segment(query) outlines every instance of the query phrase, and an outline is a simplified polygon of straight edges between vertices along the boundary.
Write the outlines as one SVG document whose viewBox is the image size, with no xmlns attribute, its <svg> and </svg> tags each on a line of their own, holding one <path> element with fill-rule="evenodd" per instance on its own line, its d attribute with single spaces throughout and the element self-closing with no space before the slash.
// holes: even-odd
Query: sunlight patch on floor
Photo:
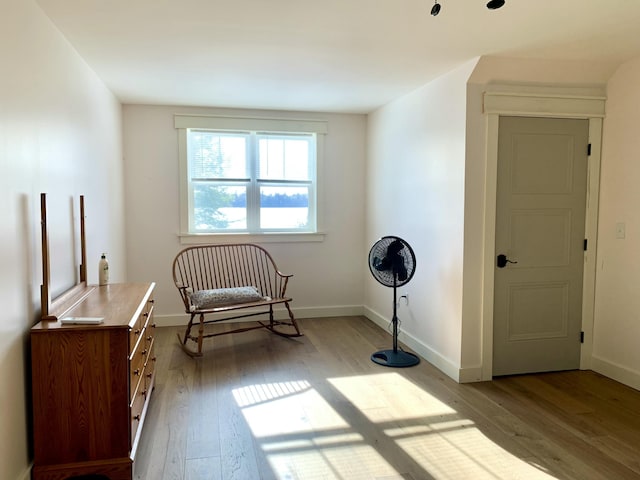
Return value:
<svg viewBox="0 0 640 480">
<path fill-rule="evenodd" d="M 233 395 L 254 435 L 264 451 L 277 478 L 285 480 L 299 479 L 304 480 L 324 479 L 349 480 L 370 480 L 378 477 L 401 478 L 398 473 L 373 446 L 369 445 L 362 435 L 354 430 L 322 396 L 305 381 L 272 384 L 257 384 L 233 390 Z M 274 393 L 280 391 L 280 397 Z"/>
<path fill-rule="evenodd" d="M 336 448 L 327 446 L 294 453 L 287 452 L 269 455 L 269 461 L 278 479 L 315 480 L 370 480 L 380 477 L 400 477 L 397 471 L 372 447 L 360 443 Z"/>
<path fill-rule="evenodd" d="M 311 432 L 317 429 L 328 430 L 341 430 L 348 431 L 349 425 L 305 380 L 295 382 L 283 382 L 275 384 L 262 384 L 239 388 L 232 391 L 237 403 L 242 408 L 243 414 L 253 433 L 256 438 L 290 437 L 294 434 Z M 280 392 L 279 396 L 273 393 Z"/>
<path fill-rule="evenodd" d="M 414 435 L 409 435 L 397 440 L 398 446 L 410 456 L 435 478 L 456 480 L 462 478 L 487 479 L 551 479 L 555 478 L 514 456 L 494 443 L 486 437 L 475 427 L 464 426 L 458 429 Z"/>
<path fill-rule="evenodd" d="M 306 381 L 289 381 L 283 382 L 260 384 L 256 384 L 234 389 L 233 394 L 235 400 L 238 406 L 242 408 L 269 401 L 275 399 L 279 399 L 294 394 L 310 390 L 312 386 Z"/>
<path fill-rule="evenodd" d="M 393 373 L 327 379 L 329 383 L 360 410 L 364 415 L 375 421 L 381 414 L 380 409 L 386 410 L 389 418 L 402 419 L 421 417 L 428 417 L 432 419 L 446 418 L 457 413 L 455 410 L 405 379 L 397 373 Z"/>
<path fill-rule="evenodd" d="M 394 372 L 373 376 L 349 377 L 329 380 L 343 395 L 373 421 L 380 417 L 379 404 L 384 401 L 388 403 L 389 415 L 395 425 L 385 428 L 385 424 L 379 424 L 386 434 L 393 439 L 398 447 L 425 471 L 438 480 L 467 478 L 482 479 L 552 479 L 553 477 L 509 453 L 482 434 L 471 420 L 461 416 L 453 409 L 400 375 Z M 368 410 L 372 403 L 371 394 L 377 395 L 375 416 L 369 415 Z"/>
<path fill-rule="evenodd" d="M 325 383 L 314 385 L 305 380 L 250 385 L 233 390 L 233 396 L 253 434 L 266 456 L 276 477 L 285 480 L 302 479 L 369 480 L 383 478 L 401 478 L 409 472 L 415 478 L 431 478 L 442 480 L 466 478 L 481 479 L 516 478 L 526 480 L 554 478 L 503 449 L 484 436 L 472 421 L 395 372 L 327 379 Z"/>
</svg>

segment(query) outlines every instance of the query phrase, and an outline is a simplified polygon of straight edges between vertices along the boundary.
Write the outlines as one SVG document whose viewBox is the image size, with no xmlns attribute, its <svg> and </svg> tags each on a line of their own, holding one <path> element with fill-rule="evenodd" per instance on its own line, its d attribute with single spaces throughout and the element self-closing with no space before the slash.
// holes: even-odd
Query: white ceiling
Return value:
<svg viewBox="0 0 640 480">
<path fill-rule="evenodd" d="M 621 63 L 640 54 L 640 0 L 508 0 L 501 10 L 489 11 L 484 0 L 440 0 L 442 11 L 436 18 L 429 14 L 434 0 L 134 0 L 36 0 L 44 12 L 123 103 L 208 106 L 366 113 L 416 88 L 465 61 L 482 55 L 517 56 Z"/>
</svg>

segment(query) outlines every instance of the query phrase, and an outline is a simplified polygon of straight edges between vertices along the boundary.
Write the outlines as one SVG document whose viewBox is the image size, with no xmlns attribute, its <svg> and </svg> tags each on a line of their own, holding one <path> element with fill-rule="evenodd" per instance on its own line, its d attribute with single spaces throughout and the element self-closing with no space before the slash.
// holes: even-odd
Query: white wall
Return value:
<svg viewBox="0 0 640 480">
<path fill-rule="evenodd" d="M 484 86 L 470 82 L 467 86 L 467 124 L 465 174 L 464 213 L 464 250 L 462 315 L 461 340 L 460 381 L 476 381 L 481 379 L 483 365 L 482 356 L 484 289 L 484 282 L 485 214 L 486 144 L 487 129 L 482 111 L 482 97 Z"/>
<path fill-rule="evenodd" d="M 295 274 L 287 289 L 293 298 L 292 307 L 298 318 L 362 313 L 364 259 L 363 253 L 364 217 L 364 186 L 366 117 L 362 115 L 347 115 L 300 112 L 245 111 L 204 108 L 125 105 L 124 110 L 124 145 L 127 207 L 127 249 L 129 260 L 128 268 L 130 280 L 152 280 L 157 282 L 157 300 L 156 320 L 159 325 L 184 324 L 186 317 L 171 275 L 171 265 L 176 254 L 183 248 L 178 237 L 179 228 L 178 137 L 174 124 L 174 113 L 186 113 L 261 116 L 272 118 L 297 118 L 327 120 L 328 132 L 324 140 L 324 157 L 319 164 L 322 188 L 319 200 L 321 208 L 325 213 L 322 229 L 326 234 L 323 242 L 281 243 L 264 243 L 283 272 Z"/>
<path fill-rule="evenodd" d="M 524 88 L 539 87 L 547 87 L 554 88 L 556 92 L 562 93 L 564 87 L 566 93 L 575 93 L 579 91 L 586 94 L 602 93 L 602 86 L 606 83 L 617 67 L 617 63 L 607 62 L 591 62 L 580 60 L 570 60 L 523 58 L 488 56 L 482 56 L 479 61 L 470 80 L 475 84 L 482 85 L 498 84 L 502 86 L 510 84 L 513 91 Z"/>
<path fill-rule="evenodd" d="M 394 234 L 404 237 L 414 246 L 418 259 L 416 278 L 402 290 L 409 293 L 410 305 L 399 304 L 399 314 L 407 343 L 450 376 L 461 381 L 479 380 L 483 373 L 483 338 L 487 324 L 482 316 L 488 300 L 483 291 L 492 286 L 484 284 L 486 273 L 485 246 L 495 238 L 485 216 L 487 179 L 493 175 L 487 171 L 487 122 L 482 110 L 482 94 L 488 90 L 598 96 L 607 95 L 607 114 L 604 125 L 595 307 L 592 369 L 640 389 L 640 324 L 637 320 L 640 257 L 635 248 L 640 232 L 640 215 L 636 207 L 639 203 L 640 163 L 636 159 L 640 150 L 636 134 L 640 101 L 640 59 L 633 60 L 618 69 L 613 64 L 489 57 L 482 57 L 464 87 L 472 62 L 371 114 L 368 136 L 367 213 L 367 241 L 370 245 L 379 235 Z M 388 320 L 391 310 L 390 294 L 368 277 L 365 281 L 365 308 L 368 316 L 381 325 Z M 626 239 L 615 239 L 615 229 L 618 222 L 626 223 Z"/>
<path fill-rule="evenodd" d="M 485 289 L 493 287 L 485 284 L 485 246 L 494 240 L 494 233 L 485 222 L 487 171 L 487 123 L 482 107 L 483 92 L 497 89 L 513 92 L 531 91 L 571 95 L 603 95 L 605 82 L 616 68 L 611 64 L 490 57 L 484 57 L 477 61 L 471 61 L 456 70 L 393 102 L 370 115 L 368 136 L 367 209 L 367 241 L 370 245 L 379 235 L 392 234 L 404 237 L 414 246 L 418 259 L 416 277 L 402 290 L 410 293 L 409 306 L 399 303 L 399 315 L 407 343 L 450 376 L 461 381 L 481 380 L 483 373 L 483 336 L 487 335 L 483 313 L 486 306 Z M 365 280 L 365 308 L 367 315 L 379 324 L 384 324 L 391 315 L 391 295 L 368 276 Z"/>
<path fill-rule="evenodd" d="M 597 267 L 593 354 L 592 365 L 593 369 L 640 389 L 640 255 L 639 251 L 640 241 L 640 162 L 640 138 L 638 134 L 638 126 L 640 122 L 640 57 L 621 66 L 607 83 L 607 115 L 604 123 Z M 616 238 L 616 224 L 621 222 L 626 224 L 626 235 L 624 239 Z"/>
<path fill-rule="evenodd" d="M 123 280 L 126 275 L 122 216 L 123 202 L 121 149 L 121 115 L 119 103 L 69 45 L 32 0 L 11 1 L 0 0 L 0 58 L 3 68 L 0 77 L 0 263 L 0 302 L 3 312 L 0 318 L 0 479 L 28 479 L 30 461 L 29 444 L 30 405 L 28 332 L 40 313 L 39 289 L 42 279 L 40 243 L 40 191 L 49 195 L 51 238 L 52 282 L 58 291 L 74 283 L 77 277 L 74 257 L 79 247 L 69 244 L 79 221 L 71 218 L 72 201 L 77 216 L 79 194 L 85 194 L 87 212 L 88 278 L 96 283 L 98 255 L 103 250 L 111 254 L 114 280 Z"/>
<path fill-rule="evenodd" d="M 409 305 L 400 302 L 398 313 L 404 340 L 419 353 L 451 376 L 457 379 L 461 355 L 462 281 L 464 214 L 466 96 L 466 83 L 475 64 L 473 60 L 417 90 L 383 107 L 370 115 L 368 135 L 368 155 L 366 191 L 367 219 L 366 241 L 369 246 L 383 235 L 397 235 L 406 240 L 414 249 L 417 259 L 415 276 L 399 293 L 409 293 Z M 388 323 L 392 313 L 392 290 L 380 285 L 367 273 L 365 280 L 365 304 L 367 315 L 379 324 Z"/>
</svg>

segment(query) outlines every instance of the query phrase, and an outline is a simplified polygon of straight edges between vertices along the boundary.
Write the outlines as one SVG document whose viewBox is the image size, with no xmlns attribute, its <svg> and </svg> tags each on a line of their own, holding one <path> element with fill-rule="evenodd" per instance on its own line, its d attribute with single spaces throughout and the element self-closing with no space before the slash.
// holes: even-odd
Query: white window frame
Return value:
<svg viewBox="0 0 640 480">
<path fill-rule="evenodd" d="M 255 241 L 265 242 L 274 241 L 321 241 L 325 238 L 321 228 L 322 222 L 321 195 L 322 181 L 320 173 L 324 148 L 324 136 L 327 132 L 327 122 L 322 120 L 287 119 L 252 117 L 220 116 L 179 114 L 174 115 L 175 127 L 178 131 L 180 198 L 180 231 L 179 236 L 182 244 L 191 244 L 216 242 Z M 196 233 L 190 231 L 190 218 L 192 211 L 190 204 L 188 160 L 188 129 L 193 129 L 236 132 L 241 131 L 280 134 L 316 134 L 315 174 L 314 185 L 315 194 L 310 200 L 310 206 L 316 206 L 311 215 L 315 215 L 315 231 L 265 231 L 219 232 Z"/>
</svg>

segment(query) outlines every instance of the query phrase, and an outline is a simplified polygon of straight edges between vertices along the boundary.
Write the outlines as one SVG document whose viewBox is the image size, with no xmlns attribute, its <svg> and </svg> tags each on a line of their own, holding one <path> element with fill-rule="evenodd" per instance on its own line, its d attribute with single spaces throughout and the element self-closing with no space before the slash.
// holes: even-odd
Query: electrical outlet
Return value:
<svg viewBox="0 0 640 480">
<path fill-rule="evenodd" d="M 408 306 L 409 302 L 409 296 L 408 292 L 404 292 L 401 297 L 404 301 L 405 305 Z"/>
</svg>

